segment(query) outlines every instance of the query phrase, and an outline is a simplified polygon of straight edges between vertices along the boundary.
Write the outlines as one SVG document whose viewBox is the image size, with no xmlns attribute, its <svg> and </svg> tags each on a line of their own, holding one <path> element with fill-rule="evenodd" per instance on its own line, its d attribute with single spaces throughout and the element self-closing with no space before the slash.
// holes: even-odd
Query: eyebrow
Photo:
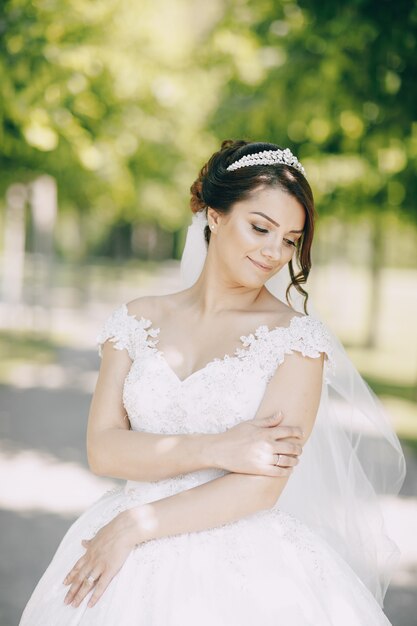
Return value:
<svg viewBox="0 0 417 626">
<path fill-rule="evenodd" d="M 249 213 L 254 213 L 260 215 L 264 217 L 275 225 L 279 227 L 280 225 L 271 218 L 265 214 L 261 212 L 260 212 L 253 211 Z M 303 233 L 303 229 L 299 230 L 292 230 L 288 232 L 292 233 Z"/>
</svg>

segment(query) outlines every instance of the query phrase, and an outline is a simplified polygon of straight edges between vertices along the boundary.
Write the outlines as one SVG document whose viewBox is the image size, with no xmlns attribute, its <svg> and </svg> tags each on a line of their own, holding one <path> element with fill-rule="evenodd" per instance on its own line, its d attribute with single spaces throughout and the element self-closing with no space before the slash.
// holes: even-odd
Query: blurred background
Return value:
<svg viewBox="0 0 417 626">
<path fill-rule="evenodd" d="M 417 1 L 405 0 L 210 0 L 3 0 L 0 9 L 0 470 L 0 624 L 16 625 L 26 601 L 70 524 L 91 503 L 116 482 L 91 475 L 86 461 L 85 433 L 88 410 L 99 367 L 95 338 L 106 317 L 119 305 L 141 295 L 175 292 L 179 289 L 179 263 L 190 218 L 189 189 L 201 166 L 226 138 L 269 141 L 292 149 L 305 167 L 316 198 L 318 217 L 313 253 L 313 269 L 307 288 L 323 318 L 341 339 L 354 362 L 386 407 L 406 453 L 408 474 L 400 496 L 383 502 L 388 527 L 403 553 L 386 597 L 385 610 L 393 626 L 409 626 L 417 624 L 417 333 Z"/>
</svg>

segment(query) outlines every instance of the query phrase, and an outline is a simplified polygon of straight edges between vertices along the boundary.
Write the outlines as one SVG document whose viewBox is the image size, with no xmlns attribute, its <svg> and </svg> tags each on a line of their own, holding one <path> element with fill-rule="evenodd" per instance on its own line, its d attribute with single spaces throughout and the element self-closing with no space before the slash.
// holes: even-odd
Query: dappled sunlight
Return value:
<svg viewBox="0 0 417 626">
<path fill-rule="evenodd" d="M 64 516 L 80 514 L 108 489 L 115 487 L 117 483 L 111 480 L 95 476 L 89 470 L 74 462 L 63 462 L 51 455 L 33 450 L 25 450 L 18 452 L 7 451 L 4 447 L 0 449 L 0 509 L 23 513 L 34 513 L 45 512 Z"/>
<path fill-rule="evenodd" d="M 158 532 L 159 528 L 158 516 L 152 503 L 146 504 L 140 506 L 137 511 L 137 517 L 138 521 L 145 534 L 149 532 L 149 536 L 153 536 Z"/>
<path fill-rule="evenodd" d="M 343 344 L 350 359 L 379 398 L 387 420 L 401 440 L 408 470 L 400 496 L 380 498 L 388 532 L 400 549 L 399 565 L 391 581 L 394 592 L 387 602 L 393 626 L 415 624 L 417 609 L 417 366 L 415 332 L 417 309 L 417 217 L 415 196 L 417 129 L 415 109 L 415 3 L 384 3 L 373 13 L 365 3 L 343 3 L 333 12 L 324 3 L 181 0 L 105 0 L 99 3 L 86 0 L 14 0 L 5 3 L 0 24 L 2 81 L 2 184 L 0 278 L 0 495 L 3 559 L 0 626 L 14 624 L 28 592 L 69 522 L 121 481 L 95 476 L 86 464 L 86 428 L 101 361 L 97 353 L 96 335 L 110 311 L 141 296 L 172 294 L 182 289 L 179 263 L 190 219 L 189 190 L 201 167 L 226 138 L 275 142 L 294 151 L 304 165 L 317 208 L 312 255 L 312 271 L 305 286 L 318 313 Z M 352 435 L 350 442 L 369 464 L 397 459 L 388 443 L 384 450 L 362 404 L 352 408 L 335 400 L 334 425 Z M 158 481 L 128 481 L 128 495 L 147 503 L 140 510 L 143 526 L 152 535 L 159 521 L 149 494 L 163 495 Z M 344 625 L 358 622 L 340 587 L 328 600 Z M 169 345 L 163 354 L 173 373 L 184 369 L 184 355 Z M 155 445 L 156 461 L 179 443 L 171 433 Z M 297 595 L 285 570 L 278 571 L 280 590 L 290 601 Z M 262 572 L 265 595 L 276 597 L 276 580 Z M 198 610 L 201 597 L 191 589 L 185 608 Z M 162 310 L 146 309 L 159 322 Z M 207 609 L 216 624 L 215 601 Z M 195 473 L 199 480 L 212 468 Z"/>
</svg>

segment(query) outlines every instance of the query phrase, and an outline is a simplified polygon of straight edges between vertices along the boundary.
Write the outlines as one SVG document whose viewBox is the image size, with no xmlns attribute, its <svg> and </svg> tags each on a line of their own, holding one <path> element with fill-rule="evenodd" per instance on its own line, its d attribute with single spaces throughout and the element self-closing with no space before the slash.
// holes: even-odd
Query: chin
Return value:
<svg viewBox="0 0 417 626">
<path fill-rule="evenodd" d="M 267 281 L 267 280 L 271 277 L 266 275 L 264 278 L 260 277 L 258 279 L 254 278 L 249 278 L 241 284 L 243 284 L 249 288 L 259 288 L 263 286 Z"/>
</svg>

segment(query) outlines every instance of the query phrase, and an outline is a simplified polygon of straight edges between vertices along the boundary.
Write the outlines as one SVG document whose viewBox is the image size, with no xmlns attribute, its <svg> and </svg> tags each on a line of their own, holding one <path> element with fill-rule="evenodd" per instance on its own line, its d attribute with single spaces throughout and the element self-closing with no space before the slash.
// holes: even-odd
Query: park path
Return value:
<svg viewBox="0 0 417 626">
<path fill-rule="evenodd" d="M 117 482 L 94 477 L 88 470 L 85 451 L 85 433 L 88 410 L 99 364 L 98 354 L 90 349 L 59 348 L 54 366 L 38 366 L 21 370 L 13 384 L 0 386 L 0 522 L 1 526 L 0 547 L 2 558 L 0 562 L 0 626 L 16 626 L 23 608 L 34 586 L 49 562 L 66 530 L 79 514 L 108 488 Z M 417 549 L 415 536 L 417 503 L 417 460 L 411 448 L 405 446 L 408 474 L 399 499 L 394 504 L 387 503 L 389 527 L 405 555 L 386 596 L 385 611 L 394 626 L 417 626 Z"/>
</svg>

